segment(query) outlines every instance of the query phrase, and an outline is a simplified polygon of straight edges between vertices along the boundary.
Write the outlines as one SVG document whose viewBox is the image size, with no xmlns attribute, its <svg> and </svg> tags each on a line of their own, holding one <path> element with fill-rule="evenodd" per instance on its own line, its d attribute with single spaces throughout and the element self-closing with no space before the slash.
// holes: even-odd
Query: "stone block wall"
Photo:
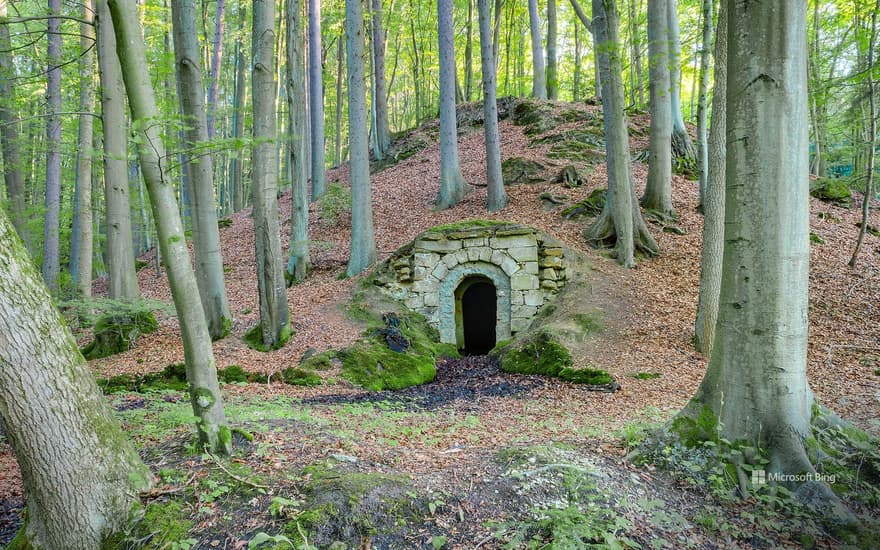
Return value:
<svg viewBox="0 0 880 550">
<path fill-rule="evenodd" d="M 422 314 L 440 331 L 441 341 L 456 344 L 456 304 L 455 291 L 462 282 L 471 277 L 487 278 L 496 287 L 496 341 L 504 340 L 527 328 L 537 312 L 559 292 L 566 282 L 565 248 L 558 241 L 534 229 L 512 224 L 501 223 L 488 225 L 484 222 L 475 225 L 456 224 L 434 228 L 418 236 L 411 244 L 397 251 L 384 266 L 378 281 L 388 293 L 400 300 L 409 308 Z"/>
</svg>

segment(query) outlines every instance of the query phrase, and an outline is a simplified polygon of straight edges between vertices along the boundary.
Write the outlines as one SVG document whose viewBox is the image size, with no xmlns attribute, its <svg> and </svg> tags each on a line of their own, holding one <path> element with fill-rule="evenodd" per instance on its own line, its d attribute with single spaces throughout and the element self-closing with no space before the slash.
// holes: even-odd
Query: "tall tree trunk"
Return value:
<svg viewBox="0 0 880 550">
<path fill-rule="evenodd" d="M 323 76 L 321 36 L 321 25 L 320 0 L 308 0 L 309 46 L 309 106 L 311 149 L 311 201 L 317 200 L 326 190 L 325 179 L 325 148 Z"/>
<path fill-rule="evenodd" d="M 812 396 L 806 377 L 808 313 L 809 234 L 806 27 L 806 2 L 794 0 L 766 3 L 728 1 L 728 37 L 727 140 L 725 226 L 720 306 L 716 338 L 706 375 L 698 391 L 682 414 L 691 419 L 711 413 L 717 421 L 717 430 L 707 436 L 745 442 L 765 450 L 770 461 L 765 468 L 769 473 L 802 474 L 815 472 L 804 446 L 804 440 L 811 436 Z M 839 502 L 828 486 L 816 480 L 797 484 L 794 495 L 829 512 Z"/>
<path fill-rule="evenodd" d="M 672 106 L 670 101 L 669 38 L 666 2 L 671 0 L 652 0 L 648 6 L 649 75 L 650 109 L 650 158 L 646 189 L 641 201 L 642 206 L 663 216 L 673 218 L 675 217 L 672 201 L 671 177 L 672 173 Z"/>
<path fill-rule="evenodd" d="M 602 95 L 602 91 L 600 69 L 600 53 L 596 43 L 595 34 L 593 28 L 593 24 L 589 17 L 588 18 L 577 0 L 570 0 L 570 3 L 577 16 L 588 32 L 593 35 L 593 41 L 594 45 L 593 50 L 595 70 L 595 77 L 594 82 L 595 94 L 597 98 L 601 99 Z"/>
<path fill-rule="evenodd" d="M 693 143 L 685 125 L 682 114 L 680 97 L 681 91 L 681 47 L 679 23 L 678 19 L 677 0 L 665 0 L 668 11 L 669 45 L 670 89 L 670 97 L 672 110 L 673 132 L 672 142 L 673 152 L 676 156 L 691 161 L 695 161 L 696 155 Z"/>
<path fill-rule="evenodd" d="M 60 114 L 62 106 L 61 87 L 62 46 L 60 28 L 61 0 L 49 0 L 49 14 L 47 32 L 48 45 L 47 49 L 48 57 L 47 84 L 46 92 L 47 114 L 46 139 L 45 204 L 46 209 L 44 221 L 42 275 L 51 292 L 58 291 L 57 279 L 60 271 L 59 246 L 61 191 L 61 121 Z"/>
<path fill-rule="evenodd" d="M 309 141 L 306 125 L 307 121 L 306 104 L 302 100 L 306 95 L 306 44 L 303 0 L 286 0 L 286 17 L 287 21 L 286 54 L 287 76 L 286 80 L 289 126 L 289 160 L 292 176 L 291 189 L 291 234 L 289 256 L 287 267 L 288 280 L 292 282 L 300 282 L 305 280 L 311 269 L 308 235 L 308 180 L 309 166 L 307 155 Z"/>
<path fill-rule="evenodd" d="M 586 240 L 599 244 L 614 243 L 616 259 L 625 267 L 635 267 L 635 250 L 651 255 L 658 254 L 658 248 L 641 215 L 636 198 L 630 167 L 629 140 L 624 111 L 624 98 L 618 33 L 619 15 L 615 0 L 592 0 L 594 47 L 599 53 L 605 135 L 606 139 L 608 183 L 607 199 L 602 213 L 585 232 Z"/>
<path fill-rule="evenodd" d="M 853 254 L 848 264 L 853 269 L 858 261 L 858 257 L 868 226 L 869 210 L 873 195 L 874 166 L 875 162 L 877 135 L 877 112 L 875 92 L 876 91 L 875 80 L 873 75 L 875 63 L 874 59 L 877 35 L 877 13 L 880 9 L 880 0 L 875 3 L 875 7 L 871 14 L 871 29 L 868 47 L 865 72 L 867 84 L 868 113 L 868 137 L 866 141 L 867 153 L 865 184 L 865 192 L 862 204 L 862 216 L 860 228 Z"/>
<path fill-rule="evenodd" d="M 172 13 L 176 70 L 181 110 L 185 121 L 184 133 L 185 163 L 190 182 L 190 197 L 193 243 L 198 287 L 211 338 L 215 340 L 225 337 L 231 328 L 232 318 L 228 305 L 223 272 L 223 262 L 216 213 L 213 176 L 213 155 L 202 153 L 210 148 L 210 139 L 205 108 L 201 66 L 197 36 L 196 18 L 197 12 L 195 0 L 175 0 L 172 4 Z"/>
<path fill-rule="evenodd" d="M 79 294 L 86 297 L 91 296 L 93 246 L 92 183 L 92 159 L 93 119 L 91 113 L 94 108 L 94 55 L 91 49 L 94 44 L 94 27 L 91 23 L 94 18 L 94 8 L 92 0 L 85 0 L 83 21 L 80 25 L 82 55 L 79 60 L 80 70 L 80 109 L 78 143 L 77 148 L 74 217 L 74 228 L 71 240 L 70 265 L 70 274 Z"/>
<path fill-rule="evenodd" d="M 191 264 L 183 227 L 174 196 L 167 168 L 165 150 L 158 125 L 149 123 L 159 117 L 148 69 L 142 32 L 137 16 L 137 6 L 127 0 L 108 0 L 116 35 L 117 54 L 120 60 L 132 117 L 137 133 L 139 158 L 157 226 L 159 242 L 167 268 L 169 282 L 179 322 L 184 349 L 186 372 L 191 404 L 195 415 L 199 419 L 196 423 L 201 444 L 216 452 L 228 455 L 231 451 L 231 432 L 227 425 L 217 378 L 216 366 L 212 346 L 195 276 Z"/>
<path fill-rule="evenodd" d="M 371 21 L 372 25 L 373 73 L 375 92 L 372 102 L 376 113 L 376 130 L 377 142 L 383 157 L 390 144 L 390 134 L 388 120 L 388 113 L 385 70 L 385 33 L 383 29 L 383 19 L 382 0 L 372 0 L 372 6 Z"/>
<path fill-rule="evenodd" d="M 437 209 L 446 209 L 458 203 L 465 195 L 466 185 L 460 169 L 458 154 L 456 110 L 454 93 L 455 81 L 455 64 L 453 14 L 453 0 L 438 0 L 438 31 L 440 66 L 440 141 L 441 152 L 440 161 L 440 188 L 437 204 Z"/>
<path fill-rule="evenodd" d="M 472 92 L 473 90 L 473 14 L 474 0 L 467 0 L 468 6 L 466 30 L 466 41 L 464 53 L 465 73 L 465 101 L 470 102 L 473 96 Z"/>
<path fill-rule="evenodd" d="M 540 32 L 540 25 L 537 0 L 528 0 L 530 31 L 532 46 L 533 76 L 532 89 L 532 97 L 540 99 L 547 99 L 546 79 L 544 67 L 544 62 L 543 49 Z"/>
<path fill-rule="evenodd" d="M 213 139 L 215 135 L 217 101 L 219 90 L 220 73 L 222 61 L 223 50 L 225 6 L 225 0 L 216 0 L 215 26 L 212 49 L 212 54 L 210 70 L 210 77 L 207 95 L 207 112 L 206 116 L 207 132 L 208 139 Z M 192 61 L 199 61 L 199 57 L 193 57 Z M 202 66 L 199 62 L 197 66 Z"/>
<path fill-rule="evenodd" d="M 493 18 L 494 16 L 493 25 L 493 40 L 492 38 L 494 64 L 496 69 L 496 76 L 500 63 L 500 51 L 501 47 L 500 40 L 500 32 L 503 6 L 504 0 L 495 0 L 494 5 Z"/>
<path fill-rule="evenodd" d="M 580 102 L 581 74 L 581 64 L 582 54 L 580 32 L 580 26 L 574 24 L 574 60 L 573 79 L 572 102 Z"/>
<path fill-rule="evenodd" d="M 335 163 L 338 167 L 342 162 L 342 108 L 343 96 L 342 92 L 343 84 L 344 66 L 345 68 L 344 58 L 345 52 L 344 48 L 345 42 L 344 37 L 340 37 L 338 41 L 337 54 L 337 67 L 335 117 Z"/>
<path fill-rule="evenodd" d="M 547 0 L 547 57 L 546 80 L 547 95 L 548 99 L 554 100 L 558 99 L 557 49 L 557 28 L 556 5 L 556 0 Z"/>
<path fill-rule="evenodd" d="M 112 536 L 127 532 L 140 505 L 138 492 L 150 488 L 149 473 L 130 441 L 125 437 L 109 403 L 102 395 L 66 324 L 54 306 L 51 297 L 4 212 L 0 208 L 0 342 L 0 422 L 19 464 L 27 501 L 26 547 L 89 550 L 101 547 Z"/>
<path fill-rule="evenodd" d="M 639 6 L 636 4 L 636 0 L 629 0 L 629 24 L 631 47 L 631 68 L 633 88 L 634 90 L 637 108 L 642 108 L 645 103 L 642 75 L 641 54 L 641 43 L 638 25 Z"/>
<path fill-rule="evenodd" d="M 702 18 L 703 22 L 702 35 L 702 43 L 700 55 L 699 84 L 697 114 L 697 155 L 699 179 L 700 203 L 701 209 L 704 201 L 709 174 L 709 161 L 707 127 L 708 111 L 709 72 L 711 60 L 709 51 L 712 41 L 713 4 L 715 0 L 702 0 Z"/>
<path fill-rule="evenodd" d="M 24 175 L 22 169 L 19 147 L 19 120 L 13 84 L 14 75 L 12 45 L 8 25 L 2 24 L 0 28 L 0 147 L 2 147 L 4 179 L 12 223 L 21 239 L 29 246 L 30 238 L 27 225 Z M 7 18 L 7 1 L 0 1 L 0 18 Z"/>
<path fill-rule="evenodd" d="M 484 128 L 486 156 L 487 188 L 487 209 L 491 212 L 502 210 L 508 201 L 504 188 L 501 170 L 500 141 L 499 137 L 496 94 L 496 70 L 493 57 L 490 22 L 491 0 L 478 0 L 478 12 L 481 54 L 481 64 L 484 112 Z"/>
<path fill-rule="evenodd" d="M 253 4 L 253 63 L 252 68 L 253 132 L 254 142 L 252 156 L 252 195 L 260 318 L 260 340 L 263 346 L 270 348 L 281 347 L 290 337 L 289 315 L 280 234 L 279 208 L 277 199 L 278 189 L 278 168 L 275 143 L 276 134 L 275 33 L 274 0 L 255 0 Z"/>
<path fill-rule="evenodd" d="M 236 142 L 243 138 L 244 130 L 244 120 L 243 107 L 246 102 L 245 96 L 247 92 L 246 81 L 246 66 L 242 44 L 242 39 L 246 14 L 246 7 L 239 5 L 239 26 L 235 44 L 236 51 L 235 72 L 235 87 L 233 99 L 233 107 L 232 136 Z M 245 149 L 237 145 L 237 150 L 230 161 L 231 183 L 233 211 L 237 212 L 243 209 L 247 203 L 243 174 L 243 169 Z"/>
<path fill-rule="evenodd" d="M 360 273 L 376 261 L 376 252 L 372 216 L 367 125 L 364 60 L 364 25 L 363 10 L 360 0 L 346 0 L 346 19 L 345 17 L 348 79 L 350 181 L 352 200 L 352 230 L 349 262 L 347 272 L 350 277 Z"/>
<path fill-rule="evenodd" d="M 116 47 L 116 37 L 106 0 L 96 0 L 98 60 L 101 83 L 101 92 L 103 143 L 107 264 L 108 272 L 108 295 L 112 300 L 135 301 L 140 297 L 134 258 L 128 180 L 126 164 L 127 154 L 127 136 L 124 85 Z"/>
<path fill-rule="evenodd" d="M 715 62 L 711 127 L 708 142 L 708 178 L 703 203 L 704 221 L 702 243 L 700 282 L 695 328 L 695 348 L 706 356 L 710 357 L 715 335 L 718 312 L 722 273 L 722 262 L 724 246 L 724 220 L 726 145 L 727 43 L 727 25 L 728 13 L 726 1 L 722 1 L 719 10 L 714 54 Z"/>
</svg>

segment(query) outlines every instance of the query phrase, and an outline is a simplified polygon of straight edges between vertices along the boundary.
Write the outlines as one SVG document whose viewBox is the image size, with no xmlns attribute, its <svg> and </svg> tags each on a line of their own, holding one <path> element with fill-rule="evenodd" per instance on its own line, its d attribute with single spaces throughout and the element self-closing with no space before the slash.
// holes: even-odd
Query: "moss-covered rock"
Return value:
<svg viewBox="0 0 880 550">
<path fill-rule="evenodd" d="M 846 180 L 838 178 L 819 178 L 811 182 L 810 189 L 810 194 L 814 197 L 821 200 L 848 207 L 851 202 L 851 192 L 847 184 Z"/>
<path fill-rule="evenodd" d="M 348 380 L 366 389 L 375 391 L 388 390 L 396 390 L 433 381 L 436 374 L 436 357 L 431 354 L 426 354 L 413 351 L 395 352 L 382 343 L 368 340 L 360 342 L 340 353 L 343 365 L 342 374 Z"/>
<path fill-rule="evenodd" d="M 261 325 L 258 324 L 248 331 L 242 338 L 245 343 L 252 349 L 262 352 L 268 352 L 278 350 L 286 344 L 294 334 L 290 324 L 284 325 L 281 330 L 278 340 L 274 344 L 270 345 L 263 342 Z"/>
<path fill-rule="evenodd" d="M 305 386 L 309 387 L 314 386 L 318 386 L 322 384 L 322 380 L 320 376 L 313 372 L 301 368 L 289 367 L 282 370 L 280 373 L 281 380 L 285 383 L 290 385 Z"/>
<path fill-rule="evenodd" d="M 234 383 L 248 382 L 248 373 L 241 367 L 237 365 L 231 365 L 218 370 L 218 378 L 221 382 L 229 384 Z"/>
<path fill-rule="evenodd" d="M 127 351 L 132 347 L 140 335 L 151 333 L 158 329 L 158 324 L 151 310 L 133 310 L 132 311 L 109 314 L 100 318 L 94 327 L 94 340 L 81 350 L 84 357 L 89 360 L 102 358 Z"/>
<path fill-rule="evenodd" d="M 558 125 L 558 121 L 553 115 L 553 107 L 549 103 L 530 100 L 522 100 L 517 103 L 513 109 L 512 116 L 513 123 L 518 126 L 525 126 L 525 133 L 528 135 L 535 135 L 544 133 L 552 129 Z"/>
<path fill-rule="evenodd" d="M 561 214 L 565 219 L 574 220 L 581 219 L 587 217 L 594 217 L 600 214 L 605 205 L 607 193 L 607 189 L 603 188 L 593 190 L 587 198 L 571 205 L 562 210 Z"/>
<path fill-rule="evenodd" d="M 567 165 L 561 169 L 555 180 L 558 183 L 562 184 L 563 187 L 570 188 L 580 187 L 586 184 L 593 171 L 593 167 L 579 168 L 573 165 Z"/>
<path fill-rule="evenodd" d="M 321 548 L 325 548 L 340 542 L 351 548 L 362 547 L 365 541 L 370 541 L 370 546 L 380 548 L 408 547 L 404 537 L 417 526 L 421 526 L 428 515 L 427 498 L 420 495 L 407 476 L 355 471 L 352 465 L 333 461 L 315 463 L 304 469 L 302 475 L 306 481 L 303 491 L 305 498 L 302 511 L 284 529 L 286 536 L 295 541 L 301 540 L 304 533 L 311 544 Z"/>
<path fill-rule="evenodd" d="M 501 368 L 506 372 L 522 374 L 541 375 L 554 377 L 574 383 L 595 386 L 602 386 L 611 391 L 616 391 L 619 387 L 609 373 L 603 370 L 589 368 L 573 369 L 571 355 L 568 349 L 561 343 L 548 331 L 541 330 L 519 341 L 500 348 L 497 345 L 493 352 L 501 356 Z"/>
<path fill-rule="evenodd" d="M 507 159 L 502 162 L 502 177 L 504 185 L 527 184 L 542 182 L 545 179 L 538 175 L 544 170 L 544 166 L 536 161 L 520 157 L 513 157 Z"/>
</svg>

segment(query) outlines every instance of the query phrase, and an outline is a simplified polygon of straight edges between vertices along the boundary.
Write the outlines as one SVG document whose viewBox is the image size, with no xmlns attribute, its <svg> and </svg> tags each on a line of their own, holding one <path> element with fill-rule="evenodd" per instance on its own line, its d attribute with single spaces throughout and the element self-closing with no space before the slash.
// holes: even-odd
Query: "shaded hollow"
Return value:
<svg viewBox="0 0 880 550">
<path fill-rule="evenodd" d="M 496 288 L 487 277 L 478 276 L 466 278 L 455 291 L 456 305 L 456 322 L 458 346 L 464 355 L 484 355 L 496 345 L 497 306 L 496 297 Z"/>
</svg>

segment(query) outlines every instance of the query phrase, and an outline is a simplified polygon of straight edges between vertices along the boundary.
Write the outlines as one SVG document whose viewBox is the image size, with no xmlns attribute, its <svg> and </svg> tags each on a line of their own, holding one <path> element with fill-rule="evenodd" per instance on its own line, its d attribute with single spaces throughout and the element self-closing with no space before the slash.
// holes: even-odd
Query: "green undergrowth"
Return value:
<svg viewBox="0 0 880 550">
<path fill-rule="evenodd" d="M 125 352 L 132 348 L 140 335 L 152 333 L 158 329 L 158 323 L 151 309 L 132 309 L 125 311 L 119 311 L 102 316 L 96 323 L 94 327 L 94 340 L 81 349 L 83 356 L 88 360 L 98 359 Z"/>
<path fill-rule="evenodd" d="M 547 331 L 540 330 L 518 342 L 513 342 L 501 348 L 497 347 L 492 351 L 501 357 L 501 367 L 505 372 L 525 374 L 551 376 L 573 383 L 595 385 L 605 385 L 614 383 L 613 378 L 604 370 L 587 368 L 579 369 L 572 369 L 572 360 L 569 350 Z"/>
<path fill-rule="evenodd" d="M 332 183 L 327 186 L 325 193 L 320 196 L 317 201 L 318 210 L 320 218 L 327 224 L 332 226 L 336 225 L 344 214 L 350 213 L 351 207 L 351 194 L 349 189 L 337 183 Z"/>
<path fill-rule="evenodd" d="M 275 343 L 270 345 L 263 343 L 261 323 L 257 325 L 245 333 L 242 339 L 251 349 L 262 352 L 268 352 L 278 350 L 286 344 L 294 334 L 294 332 L 289 322 L 281 328 L 278 339 Z"/>
<path fill-rule="evenodd" d="M 851 193 L 848 180 L 843 178 L 831 178 L 825 177 L 811 181 L 810 186 L 810 194 L 815 198 L 840 206 L 848 207 L 851 202 Z"/>
<path fill-rule="evenodd" d="M 408 310 L 382 295 L 368 278 L 355 294 L 348 308 L 350 317 L 366 326 L 363 335 L 354 345 L 335 353 L 342 363 L 342 377 L 371 391 L 396 390 L 433 381 L 436 374 L 436 360 L 442 356 L 458 357 L 457 351 L 452 345 L 440 343 L 438 331 L 428 323 L 424 316 Z"/>
</svg>

